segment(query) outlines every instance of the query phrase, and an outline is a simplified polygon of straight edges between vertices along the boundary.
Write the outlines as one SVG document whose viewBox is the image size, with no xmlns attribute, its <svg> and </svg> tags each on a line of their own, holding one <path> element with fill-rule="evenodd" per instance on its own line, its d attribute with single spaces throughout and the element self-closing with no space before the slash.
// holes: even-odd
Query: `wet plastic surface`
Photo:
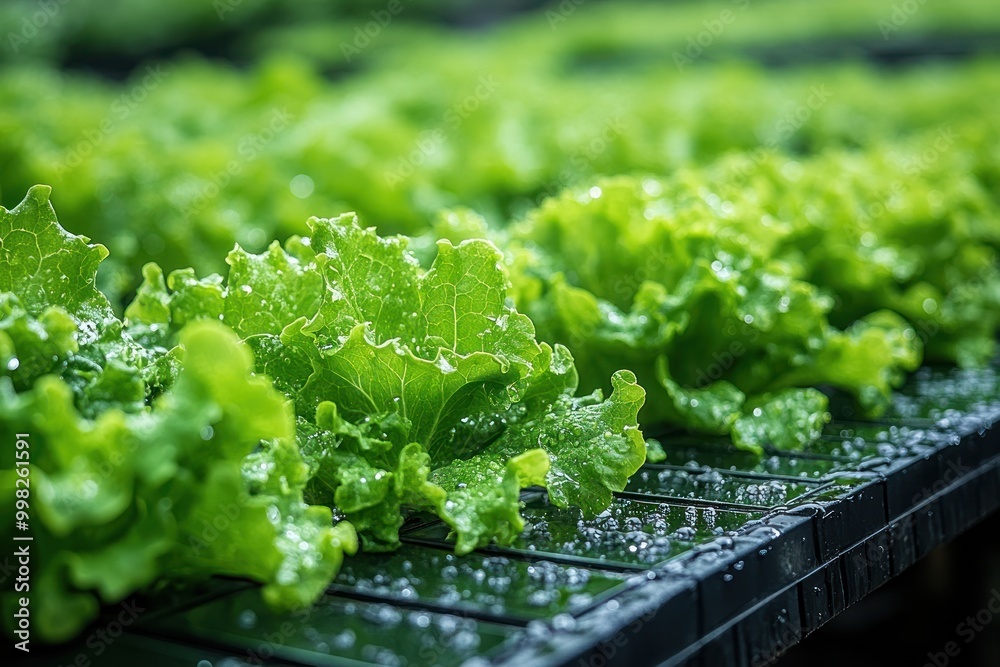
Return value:
<svg viewBox="0 0 1000 667">
<path fill-rule="evenodd" d="M 533 558 L 538 557 L 568 563 L 626 571 L 647 569 L 667 562 L 723 535 L 732 534 L 749 520 L 761 517 L 763 512 L 734 511 L 707 506 L 685 505 L 662 502 L 644 502 L 620 497 L 609 509 L 592 519 L 585 519 L 580 510 L 573 508 L 562 509 L 540 501 L 529 503 L 523 511 L 527 526 L 523 534 L 508 547 L 491 547 L 487 551 Z M 405 540 L 427 544 L 447 544 L 448 528 L 442 522 L 407 534 Z"/>
<path fill-rule="evenodd" d="M 1000 507 L 1000 436 L 992 425 L 1000 416 L 1000 385 L 995 369 L 980 371 L 921 371 L 900 395 L 890 413 L 875 422 L 861 422 L 855 414 L 830 424 L 821 439 L 800 451 L 750 455 L 721 440 L 663 436 L 668 460 L 644 467 L 609 509 L 594 519 L 548 505 L 540 493 L 526 495 L 526 530 L 510 547 L 491 547 L 464 557 L 452 555 L 447 526 L 435 520 L 408 524 L 403 548 L 395 554 L 368 554 L 349 559 L 326 597 L 314 608 L 281 615 L 268 611 L 251 585 L 221 580 L 205 588 L 164 599 L 114 646 L 118 662 L 233 667 L 244 664 L 531 665 L 633 665 L 650 664 L 747 667 L 766 663 L 920 559 Z M 145 658 L 152 648 L 180 659 L 165 663 Z M 53 664 L 71 664 L 74 653 L 50 656 Z"/>
<path fill-rule="evenodd" d="M 314 665 L 341 664 L 345 661 L 364 664 L 409 664 L 460 665 L 475 656 L 491 657 L 500 653 L 524 632 L 520 629 L 456 616 L 403 608 L 389 603 L 364 602 L 328 595 L 314 606 L 282 614 L 270 611 L 256 590 L 246 589 L 193 609 L 164 619 L 146 630 L 166 638 L 194 639 L 213 646 L 233 647 L 250 661 L 271 658 Z"/>
<path fill-rule="evenodd" d="M 728 440 L 714 439 L 692 439 L 689 435 L 664 441 L 667 457 L 663 464 L 695 472 L 717 470 L 745 476 L 749 479 L 784 479 L 798 481 L 805 479 L 817 480 L 836 470 L 850 468 L 849 458 L 838 459 L 831 456 L 817 455 L 811 452 L 771 452 L 761 457 L 748 452 L 737 450 Z"/>
<path fill-rule="evenodd" d="M 460 557 L 449 550 L 406 545 L 397 552 L 347 560 L 331 589 L 343 595 L 365 599 L 389 599 L 403 605 L 417 605 L 444 610 L 460 609 L 471 615 L 526 622 L 535 619 L 543 619 L 566 613 L 580 613 L 602 599 L 627 586 L 628 577 L 622 574 L 594 570 L 542 560 L 532 561 L 475 553 Z"/>
<path fill-rule="evenodd" d="M 750 478 L 713 469 L 679 469 L 649 465 L 633 476 L 625 490 L 629 497 L 661 498 L 667 502 L 679 502 L 692 501 L 709 502 L 717 506 L 727 505 L 750 509 L 769 509 L 786 504 L 816 488 L 816 482 Z"/>
</svg>

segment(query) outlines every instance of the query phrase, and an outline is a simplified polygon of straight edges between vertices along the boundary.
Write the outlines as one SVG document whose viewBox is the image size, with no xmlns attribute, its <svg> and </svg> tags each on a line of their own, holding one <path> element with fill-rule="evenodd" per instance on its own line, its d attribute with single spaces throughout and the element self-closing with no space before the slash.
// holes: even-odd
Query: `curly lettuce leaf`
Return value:
<svg viewBox="0 0 1000 667">
<path fill-rule="evenodd" d="M 1000 324 L 1000 271 L 997 266 L 998 238 L 990 187 L 970 165 L 977 150 L 952 144 L 981 141 L 980 130 L 954 128 L 950 122 L 891 145 L 875 145 L 863 152 L 831 150 L 810 158 L 789 170 L 787 155 L 767 155 L 749 165 L 749 155 L 735 155 L 703 170 L 722 198 L 737 200 L 752 198 L 771 216 L 788 220 L 793 227 L 779 241 L 773 253 L 796 266 L 799 277 L 823 288 L 836 298 L 837 306 L 829 313 L 832 324 L 843 329 L 873 313 L 887 309 L 900 315 L 923 341 L 927 359 L 976 366 L 987 362 L 995 355 L 997 329 Z M 749 182 L 746 176 L 748 165 L 753 175 Z"/>
<path fill-rule="evenodd" d="M 44 376 L 28 391 L 16 395 L 8 388 L 0 393 L 0 424 L 12 443 L 15 431 L 32 434 L 33 534 L 40 547 L 37 565 L 49 588 L 33 602 L 40 636 L 50 640 L 68 638 L 96 614 L 98 604 L 117 602 L 135 590 L 161 580 L 198 578 L 217 573 L 250 577 L 265 584 L 264 595 L 275 604 L 287 607 L 309 603 L 322 593 L 344 554 L 354 549 L 352 528 L 333 525 L 329 508 L 304 505 L 301 490 L 309 473 L 291 439 L 293 422 L 289 406 L 264 377 L 251 376 L 251 355 L 232 333 L 218 323 L 198 323 L 181 333 L 183 365 L 176 383 L 147 410 L 134 415 L 110 408 L 91 421 L 74 409 L 72 388 L 56 376 Z M 268 451 L 284 450 L 283 461 L 253 453 L 264 438 Z M 3 474 L 3 485 L 13 498 L 13 469 Z M 63 607 L 73 599 L 83 612 L 67 616 Z"/>
<path fill-rule="evenodd" d="M 514 538 L 521 529 L 519 490 L 532 485 L 546 486 L 554 503 L 578 505 L 593 513 L 602 510 L 644 460 L 645 448 L 637 427 L 637 414 L 645 395 L 629 372 L 615 377 L 612 395 L 574 398 L 579 376 L 567 348 L 537 343 L 532 322 L 507 304 L 509 284 L 501 252 L 487 240 L 439 241 L 430 268 L 423 270 L 402 237 L 382 238 L 350 214 L 334 219 L 311 219 L 311 236 L 253 255 L 238 248 L 229 256 L 230 272 L 224 285 L 213 278 L 200 280 L 222 297 L 221 318 L 255 349 L 258 370 L 268 374 L 295 404 L 300 447 L 315 470 L 309 486 L 309 499 L 333 506 L 357 527 L 367 550 L 395 549 L 405 507 L 437 513 L 455 530 L 458 551 Z M 169 337 L 178 319 L 216 317 L 189 307 L 155 269 L 149 269 L 139 296 L 155 306 L 129 309 L 130 329 L 157 328 Z"/>
<path fill-rule="evenodd" d="M 549 200 L 510 230 L 510 265 L 514 275 L 515 300 L 537 325 L 543 339 L 565 342 L 579 362 L 584 390 L 604 386 L 613 366 L 633 368 L 651 395 L 641 418 L 710 434 L 731 434 L 737 446 L 757 450 L 763 441 L 780 447 L 796 438 L 799 420 L 758 424 L 752 409 L 774 392 L 825 384 L 850 392 L 870 414 L 884 408 L 893 387 L 919 363 L 921 344 L 912 327 L 897 317 L 875 313 L 846 330 L 839 330 L 827 320 L 835 301 L 819 287 L 798 277 L 791 263 L 780 256 L 796 227 L 768 214 L 752 196 L 723 200 L 695 173 L 679 173 L 670 182 L 620 177 L 606 180 L 584 192 L 569 191 Z M 805 393 L 797 408 L 809 414 L 808 425 L 820 422 L 826 413 L 825 398 Z"/>
<path fill-rule="evenodd" d="M 70 234 L 59 225 L 49 199 L 52 188 L 35 185 L 20 204 L 10 211 L 0 208 L 0 289 L 0 354 L 4 362 L 0 375 L 9 375 L 17 389 L 25 389 L 44 374 L 57 374 L 72 386 L 75 406 L 91 418 L 111 406 L 134 412 L 140 410 L 147 395 L 164 382 L 164 367 L 157 363 L 156 355 L 125 334 L 107 299 L 96 287 L 97 267 L 109 254 L 103 246 L 89 244 L 87 238 Z"/>
<path fill-rule="evenodd" d="M 107 251 L 61 229 L 48 202 L 49 188 L 35 187 L 23 203 L 11 211 L 0 209 L 0 249 L 14 257 L 0 268 L 0 434 L 12 447 L 17 433 L 30 433 L 31 533 L 38 548 L 33 560 L 32 614 L 38 638 L 51 642 L 69 638 L 95 617 L 101 604 L 113 603 L 154 584 L 226 574 L 252 578 L 264 584 L 263 595 L 281 608 L 307 604 L 322 594 L 344 555 L 357 549 L 357 537 L 348 523 L 334 525 L 330 508 L 305 505 L 302 493 L 311 472 L 295 444 L 293 412 L 286 398 L 263 376 L 253 374 L 253 355 L 234 333 L 217 321 L 197 321 L 176 331 L 170 348 L 144 344 L 163 334 L 148 326 L 141 344 L 126 331 L 95 284 L 95 271 Z M 201 307 L 212 285 L 181 276 L 169 282 L 177 288 L 179 312 Z M 16 475 L 13 451 L 0 468 L 4 505 L 12 512 Z M 167 301 L 148 298 L 133 310 L 151 319 L 169 318 Z M 6 610 L 16 603 L 10 590 L 0 600 Z M 12 525 L 3 532 L 10 540 Z"/>
<path fill-rule="evenodd" d="M 51 305 L 36 317 L 28 313 L 15 294 L 8 292 L 0 295 L 0 374 L 11 378 L 16 388 L 27 388 L 40 377 L 52 372 L 79 349 L 76 336 L 78 324 L 61 308 Z"/>
<path fill-rule="evenodd" d="M 733 440 L 737 447 L 762 454 L 766 448 L 782 450 L 799 450 L 819 437 L 825 424 L 831 420 L 827 410 L 828 398 L 815 388 L 800 389 L 787 389 L 773 394 L 764 394 L 747 407 L 745 413 L 737 419 L 732 428 Z"/>
</svg>

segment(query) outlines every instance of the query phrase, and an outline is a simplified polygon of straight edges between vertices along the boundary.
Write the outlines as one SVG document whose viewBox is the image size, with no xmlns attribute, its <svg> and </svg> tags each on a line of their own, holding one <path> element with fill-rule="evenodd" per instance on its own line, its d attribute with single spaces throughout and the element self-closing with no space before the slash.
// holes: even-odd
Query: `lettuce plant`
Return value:
<svg viewBox="0 0 1000 667">
<path fill-rule="evenodd" d="M 0 251 L 5 256 L 0 275 L 0 429 L 5 447 L 13 449 L 17 434 L 28 434 L 30 467 L 27 530 L 6 524 L 3 535 L 10 541 L 13 533 L 32 536 L 31 613 L 39 639 L 68 639 L 96 615 L 100 604 L 120 601 L 134 591 L 166 579 L 185 579 L 220 574 L 248 577 L 264 583 L 263 596 L 280 608 L 310 603 L 336 572 L 345 552 L 353 553 L 358 541 L 350 523 L 333 524 L 331 509 L 302 502 L 309 469 L 295 447 L 293 414 L 285 399 L 264 376 L 254 375 L 250 349 L 219 322 L 199 322 L 181 331 L 173 351 L 146 349 L 127 333 L 95 285 L 95 271 L 108 251 L 64 231 L 55 220 L 47 187 L 38 186 L 11 212 L 0 208 Z M 15 456 L 12 450 L 0 466 L 4 507 L 15 503 Z M 18 593 L 9 588 L 3 595 L 3 607 L 11 608 Z M 267 467 L 261 466 L 261 446 L 269 453 Z"/>
<path fill-rule="evenodd" d="M 921 344 L 912 327 L 896 313 L 882 309 L 869 313 L 842 330 L 827 321 L 835 300 L 823 289 L 798 277 L 798 267 L 780 257 L 778 250 L 793 228 L 765 211 L 752 197 L 724 201 L 696 171 L 665 181 L 624 177 L 603 180 L 587 190 L 570 190 L 546 202 L 509 231 L 517 304 L 534 319 L 544 339 L 565 341 L 579 361 L 584 388 L 600 387 L 609 364 L 634 369 L 651 396 L 642 418 L 647 423 L 663 422 L 699 432 L 730 435 L 738 446 L 760 452 L 766 446 L 791 448 L 817 436 L 827 418 L 825 396 L 812 387 L 827 384 L 851 393 L 866 412 L 876 413 L 886 405 L 894 385 L 919 364 Z"/>
<path fill-rule="evenodd" d="M 389 60 L 371 59 L 357 71 L 331 82 L 315 63 L 275 54 L 243 67 L 186 58 L 140 68 L 127 81 L 113 82 L 80 72 L 67 72 L 21 59 L 0 70 L 4 101 L 0 108 L 0 199 L 11 207 L 34 182 L 55 186 L 61 215 L 112 251 L 100 272 L 101 287 L 119 309 L 136 286 L 142 266 L 153 260 L 168 271 L 192 266 L 201 274 L 225 271 L 224 257 L 234 243 L 258 253 L 273 239 L 306 234 L 305 220 L 316 211 L 355 211 L 383 231 L 421 234 L 441 207 L 464 205 L 483 213 L 495 230 L 566 186 L 590 186 L 597 176 L 636 173 L 671 174 L 684 166 L 703 166 L 730 152 L 775 153 L 801 158 L 842 147 L 863 152 L 951 122 L 959 137 L 939 164 L 978 173 L 996 186 L 998 125 L 991 103 L 1000 93 L 995 61 L 941 63 L 932 68 L 872 69 L 854 63 L 778 70 L 723 63 L 678 71 L 667 48 L 657 66 L 631 67 L 652 53 L 634 43 L 635 30 L 655 29 L 646 36 L 662 49 L 664 20 L 638 20 L 645 13 L 615 5 L 604 11 L 617 15 L 615 38 L 602 18 L 580 34 L 576 18 L 553 33 L 542 19 L 494 40 L 455 35 L 409 40 Z M 475 95 L 483 75 L 500 84 L 492 94 Z M 323 36 L 322 53 L 341 39 Z M 597 70 L 581 62 L 605 62 Z"/>
<path fill-rule="evenodd" d="M 566 347 L 536 342 L 532 321 L 506 304 L 508 281 L 501 252 L 488 241 L 440 242 L 432 268 L 423 271 L 401 237 L 382 238 L 348 214 L 337 219 L 310 219 L 311 237 L 274 245 L 256 256 L 238 248 L 229 255 L 227 280 L 214 276 L 198 281 L 188 271 L 174 272 L 165 280 L 157 266 L 146 266 L 144 283 L 125 315 L 136 335 L 169 349 L 177 331 L 194 319 L 222 320 L 254 349 L 258 365 L 294 403 L 300 447 L 316 471 L 308 489 L 310 499 L 337 507 L 359 531 L 368 550 L 397 547 L 403 506 L 429 511 L 442 517 L 454 530 L 460 553 L 495 540 L 511 540 L 522 529 L 518 498 L 522 487 L 544 485 L 555 504 L 580 506 L 591 513 L 604 509 L 644 460 L 644 444 L 635 420 L 645 394 L 629 370 L 610 374 L 611 393 L 605 400 L 599 392 L 576 399 L 577 371 Z"/>
<path fill-rule="evenodd" d="M 144 284 L 121 322 L 95 286 L 95 272 L 108 251 L 60 228 L 49 202 L 49 187 L 38 186 L 11 212 L 0 208 L 0 432 L 12 448 L 18 433 L 30 434 L 29 530 L 34 539 L 33 606 L 39 638 L 68 639 L 96 614 L 99 607 L 154 584 L 224 574 L 259 580 L 266 599 L 280 609 L 311 603 L 362 539 L 368 550 L 393 549 L 406 508 L 438 514 L 454 529 L 459 553 L 521 532 L 520 490 L 543 485 L 556 505 L 577 505 L 592 514 L 604 509 L 645 459 L 645 445 L 635 419 L 646 395 L 628 370 L 612 375 L 612 394 L 576 397 L 577 373 L 567 348 L 537 342 L 531 321 L 505 303 L 508 284 L 500 251 L 487 241 L 441 242 L 433 268 L 423 271 L 400 237 L 382 238 L 352 217 L 309 221 L 314 234 L 254 256 L 238 248 L 229 255 L 229 276 L 197 279 L 191 271 L 176 271 L 166 279 L 156 265 L 146 266 Z M 0 468 L 5 503 L 13 503 L 16 474 L 13 451 Z M 2 604 L 14 606 L 13 593 L 6 593 Z"/>
<path fill-rule="evenodd" d="M 995 189 L 975 174 L 977 159 L 959 144 L 975 140 L 962 134 L 970 129 L 946 124 L 911 140 L 858 153 L 834 150 L 790 165 L 789 157 L 776 154 L 750 165 L 745 155 L 734 155 L 705 171 L 705 179 L 715 185 L 719 196 L 733 202 L 757 201 L 766 216 L 781 221 L 785 232 L 777 236 L 773 253 L 795 268 L 797 276 L 824 289 L 836 302 L 829 316 L 835 325 L 845 327 L 875 310 L 890 309 L 905 318 L 924 342 L 928 360 L 974 366 L 985 364 L 997 353 L 995 333 L 1000 325 L 1000 272 L 996 269 L 1000 240 Z"/>
</svg>

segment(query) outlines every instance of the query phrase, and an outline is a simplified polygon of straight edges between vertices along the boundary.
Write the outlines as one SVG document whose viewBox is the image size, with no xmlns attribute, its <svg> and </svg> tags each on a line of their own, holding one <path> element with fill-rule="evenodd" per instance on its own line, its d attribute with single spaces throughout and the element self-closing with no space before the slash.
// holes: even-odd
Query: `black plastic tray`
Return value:
<svg viewBox="0 0 1000 667">
<path fill-rule="evenodd" d="M 152 655 L 151 663 L 228 667 L 259 664 L 340 665 L 586 665 L 751 666 L 765 664 L 927 554 L 1000 507 L 1000 402 L 997 371 L 923 371 L 901 392 L 893 411 L 878 422 L 834 421 L 821 440 L 798 452 L 771 452 L 761 459 L 738 452 L 724 441 L 677 438 L 665 442 L 670 456 L 664 464 L 647 465 L 609 511 L 593 521 L 546 505 L 543 493 L 527 494 L 525 514 L 530 526 L 524 538 L 510 547 L 491 547 L 464 558 L 451 555 L 446 526 L 432 519 L 408 524 L 403 551 L 390 556 L 363 555 L 349 560 L 326 598 L 307 614 L 280 616 L 266 611 L 253 585 L 221 579 L 180 599 L 145 601 L 155 612 L 146 614 L 100 657 L 83 641 L 32 663 L 71 664 L 82 654 L 94 664 L 137 664 Z"/>
</svg>

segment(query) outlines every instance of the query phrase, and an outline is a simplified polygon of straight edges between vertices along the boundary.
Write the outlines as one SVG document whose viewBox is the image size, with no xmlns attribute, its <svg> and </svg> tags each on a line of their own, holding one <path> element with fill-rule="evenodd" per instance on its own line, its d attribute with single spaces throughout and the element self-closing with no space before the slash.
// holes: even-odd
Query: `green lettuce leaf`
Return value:
<svg viewBox="0 0 1000 667">
<path fill-rule="evenodd" d="M 145 333 L 156 327 L 166 347 L 182 325 L 192 319 L 222 319 L 254 349 L 258 365 L 295 404 L 299 445 L 314 471 L 308 487 L 309 500 L 333 506 L 357 528 L 367 550 L 395 549 L 405 508 L 436 513 L 454 529 L 460 553 L 496 541 L 511 541 L 521 530 L 519 491 L 528 486 L 545 486 L 556 505 L 578 505 L 590 513 L 602 511 L 646 458 L 636 416 L 646 396 L 630 372 L 614 374 L 612 395 L 575 398 L 579 376 L 567 348 L 537 343 L 532 322 L 507 304 L 509 284 L 502 253 L 488 240 L 438 241 L 430 268 L 423 270 L 403 237 L 381 237 L 350 214 L 334 219 L 310 219 L 311 236 L 254 255 L 238 248 L 230 254 L 228 279 L 163 276 L 155 267 L 148 267 L 137 300 L 127 311 L 130 332 Z M 208 310 L 187 298 L 194 286 L 208 291 Z"/>
<path fill-rule="evenodd" d="M 95 271 L 107 251 L 61 229 L 48 202 L 49 189 L 39 186 L 15 210 L 0 209 L 0 249 L 8 259 L 0 270 L 0 434 L 12 450 L 20 432 L 30 440 L 30 533 L 33 538 L 32 619 L 37 638 L 53 642 L 71 637 L 96 616 L 100 605 L 118 602 L 141 588 L 223 574 L 252 578 L 264 584 L 263 594 L 275 607 L 293 607 L 315 601 L 336 572 L 344 554 L 355 551 L 358 539 L 349 523 L 334 524 L 330 508 L 304 504 L 303 495 L 311 470 L 296 447 L 293 408 L 265 376 L 253 375 L 253 355 L 233 331 L 203 315 L 211 310 L 211 284 L 176 277 L 177 313 L 198 312 L 191 325 L 177 329 L 170 347 L 146 345 L 167 334 L 145 328 L 146 339 L 134 339 L 115 317 L 106 298 L 95 288 Z M 0 466 L 3 507 L 14 517 L 15 453 L 11 450 Z M 134 311 L 172 323 L 166 299 L 157 302 L 148 290 Z M 4 610 L 12 611 L 16 593 L 7 590 L 0 598 Z M 2 532 L 9 542 L 16 527 L 10 524 Z M 152 269 L 146 274 L 154 284 L 158 274 Z"/>
<path fill-rule="evenodd" d="M 826 398 L 817 392 L 780 392 L 824 384 L 852 393 L 869 415 L 885 408 L 893 388 L 919 363 L 921 344 L 911 325 L 890 313 L 872 313 L 846 330 L 837 329 L 827 319 L 835 301 L 819 287 L 798 277 L 792 263 L 780 255 L 796 228 L 768 214 L 752 196 L 723 200 L 697 172 L 683 172 L 668 181 L 619 177 L 605 180 L 583 192 L 571 190 L 549 200 L 510 230 L 508 262 L 513 272 L 515 302 L 533 319 L 543 339 L 565 342 L 578 361 L 583 389 L 602 388 L 615 365 L 633 369 L 650 396 L 641 418 L 711 434 L 731 434 L 737 446 L 761 452 L 762 444 L 786 448 L 803 434 L 813 438 L 826 417 Z M 796 417 L 783 422 L 780 414 Z"/>
<path fill-rule="evenodd" d="M 825 424 L 830 421 L 830 415 L 825 411 L 828 403 L 826 396 L 815 389 L 787 389 L 773 394 L 765 394 L 746 407 L 746 413 L 738 418 L 732 427 L 733 441 L 740 448 L 762 454 L 765 448 L 784 450 L 799 450 L 819 437 Z"/>
</svg>

